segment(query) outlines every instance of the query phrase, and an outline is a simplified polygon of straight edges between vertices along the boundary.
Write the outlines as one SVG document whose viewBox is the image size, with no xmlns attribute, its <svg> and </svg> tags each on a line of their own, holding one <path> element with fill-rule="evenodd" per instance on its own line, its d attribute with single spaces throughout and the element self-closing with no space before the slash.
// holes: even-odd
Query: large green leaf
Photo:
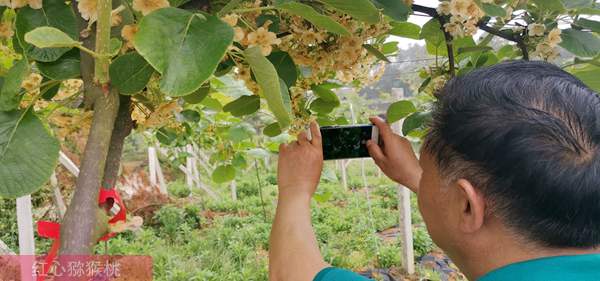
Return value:
<svg viewBox="0 0 600 281">
<path fill-rule="evenodd" d="M 317 113 L 323 114 L 327 114 L 331 112 L 338 106 L 339 106 L 339 102 L 329 101 L 322 98 L 316 98 L 310 105 L 310 109 L 313 111 Z"/>
<path fill-rule="evenodd" d="M 487 3 L 481 3 L 481 5 L 480 6 L 485 13 L 490 16 L 501 17 L 505 17 L 506 15 L 506 10 L 503 8 L 499 6 L 493 4 Z"/>
<path fill-rule="evenodd" d="M 561 30 L 563 31 L 561 35 L 562 41 L 559 45 L 574 54 L 581 57 L 593 57 L 600 53 L 600 38 L 596 35 L 590 32 L 586 32 L 578 30 L 572 29 Z"/>
<path fill-rule="evenodd" d="M 343 13 L 345 13 L 357 19 L 365 22 L 374 24 L 379 22 L 380 16 L 379 12 L 373 3 L 368 0 L 354 0 L 350 1 L 346 0 L 322 0 L 322 2 Z"/>
<path fill-rule="evenodd" d="M 79 77 L 80 75 L 80 53 L 79 49 L 73 49 L 66 53 L 57 60 L 52 62 L 37 62 L 36 64 L 41 74 L 50 79 L 55 80 L 64 80 Z"/>
<path fill-rule="evenodd" d="M 421 39 L 425 39 L 426 43 L 435 46 L 441 46 L 445 41 L 444 33 L 442 32 L 440 22 L 436 19 L 432 19 L 425 23 L 422 28 L 419 37 Z"/>
<path fill-rule="evenodd" d="M 407 117 L 404 121 L 403 124 L 402 131 L 405 136 L 412 132 L 414 130 L 423 127 L 431 118 L 431 112 L 415 112 Z"/>
<path fill-rule="evenodd" d="M 328 102 L 335 103 L 337 107 L 338 105 L 339 107 L 340 101 L 338 97 L 332 90 L 320 85 L 313 85 L 312 84 L 311 89 L 316 96 Z"/>
<path fill-rule="evenodd" d="M 223 111 L 229 112 L 234 116 L 238 117 L 254 113 L 259 110 L 260 106 L 260 97 L 256 95 L 247 96 L 249 95 L 244 95 L 233 101 L 229 103 L 223 107 Z"/>
<path fill-rule="evenodd" d="M 380 60 L 390 63 L 389 59 L 378 49 L 374 46 L 370 44 L 363 44 L 362 46 L 371 54 L 373 55 Z"/>
<path fill-rule="evenodd" d="M 291 14 L 299 16 L 305 19 L 310 22 L 315 26 L 326 30 L 333 33 L 345 36 L 350 35 L 350 33 L 345 27 L 329 17 L 318 13 L 315 9 L 308 5 L 297 2 L 290 1 L 277 5 L 278 8 L 282 9 Z"/>
<path fill-rule="evenodd" d="M 389 33 L 392 35 L 408 38 L 417 40 L 423 38 L 420 38 L 421 27 L 420 26 L 413 23 L 407 22 L 393 22 L 392 24 L 392 28 Z"/>
<path fill-rule="evenodd" d="M 274 66 L 276 68 L 278 75 L 286 84 L 286 85 L 290 87 L 295 85 L 298 75 L 298 70 L 293 60 L 290 55 L 286 52 L 281 51 L 277 51 L 271 53 L 267 58 Z"/>
<path fill-rule="evenodd" d="M 142 56 L 135 52 L 130 52 L 121 56 L 120 56 L 111 63 L 109 71 L 111 82 L 120 92 L 121 94 L 132 95 L 144 89 L 148 83 L 154 71 L 152 67 Z"/>
<path fill-rule="evenodd" d="M 77 40 L 79 37 L 76 19 L 69 5 L 61 0 L 43 0 L 43 8 L 39 9 L 33 9 L 28 6 L 19 9 L 16 15 L 15 25 L 16 29 L 16 36 L 20 45 L 29 58 L 37 61 L 48 62 L 55 61 L 71 49 L 69 48 L 38 48 L 25 41 L 25 34 L 39 27 L 47 26 L 56 28 L 65 33 L 73 40 Z"/>
<path fill-rule="evenodd" d="M 38 27 L 31 31 L 26 33 L 24 37 L 25 42 L 29 43 L 36 47 L 41 48 L 72 48 L 81 44 L 79 42 L 74 40 L 68 35 L 62 31 L 56 28 L 47 26 Z"/>
<path fill-rule="evenodd" d="M 204 85 L 195 92 L 189 95 L 184 96 L 183 98 L 186 103 L 193 104 L 197 104 L 203 101 L 208 95 L 210 91 L 210 86 L 208 85 Z"/>
<path fill-rule="evenodd" d="M 594 1 L 595 0 L 562 0 L 562 2 L 565 8 L 570 9 L 577 9 L 591 7 Z"/>
<path fill-rule="evenodd" d="M 404 118 L 413 113 L 416 112 L 416 109 L 412 102 L 411 102 L 407 100 L 404 100 L 393 103 L 388 107 L 386 117 L 387 115 L 387 122 L 389 123 L 393 123 L 403 118 Z"/>
<path fill-rule="evenodd" d="M 411 8 L 404 3 L 404 1 L 396 0 L 372 0 L 376 7 L 382 9 L 383 13 L 388 16 L 397 21 L 407 21 L 408 17 L 411 12 Z"/>
<path fill-rule="evenodd" d="M 571 71 L 572 74 L 578 78 L 583 82 L 589 87 L 598 93 L 600 93 L 600 67 L 592 65 L 590 65 L 583 68 L 578 68 Z"/>
<path fill-rule="evenodd" d="M 552 12 L 559 12 L 564 11 L 565 8 L 562 1 L 560 0 L 533 0 L 533 1 L 540 9 Z"/>
<path fill-rule="evenodd" d="M 9 112 L 0 112 L 0 196 L 13 198 L 25 195 L 30 194 L 38 189 L 47 181 L 54 170 L 57 162 L 59 151 L 59 142 L 52 136 L 51 136 L 40 120 L 31 112 L 24 113 L 20 111 L 13 111 Z"/>
<path fill-rule="evenodd" d="M 269 137 L 274 137 L 280 135 L 282 132 L 277 122 L 270 124 L 263 128 L 263 134 Z"/>
<path fill-rule="evenodd" d="M 8 72 L 3 82 L 0 94 L 0 111 L 9 111 L 17 109 L 22 98 L 20 91 L 21 87 L 21 84 L 25 77 L 29 72 L 29 65 L 26 59 L 20 60 L 15 62 L 15 63 Z"/>
<path fill-rule="evenodd" d="M 289 106 L 285 105 L 281 88 L 281 84 L 276 69 L 270 61 L 262 55 L 259 47 L 251 47 L 244 50 L 245 57 L 261 89 L 270 109 L 274 114 L 279 123 L 281 128 L 284 129 L 288 127 L 291 121 L 290 111 Z"/>
<path fill-rule="evenodd" d="M 233 39 L 233 29 L 227 24 L 215 16 L 193 13 L 185 10 L 174 8 L 163 8 L 144 16 L 139 24 L 139 30 L 135 35 L 134 44 L 139 53 L 162 75 L 160 83 L 160 90 L 170 96 L 184 96 L 195 92 L 213 74 Z"/>
<path fill-rule="evenodd" d="M 235 177 L 236 173 L 235 168 L 231 165 L 220 165 L 213 171 L 212 176 L 213 181 L 217 183 L 223 183 L 231 181 L 236 178 Z"/>
<path fill-rule="evenodd" d="M 580 26 L 586 28 L 587 28 L 597 33 L 600 33 L 600 22 L 598 21 L 583 18 L 579 18 L 575 23 Z"/>
</svg>

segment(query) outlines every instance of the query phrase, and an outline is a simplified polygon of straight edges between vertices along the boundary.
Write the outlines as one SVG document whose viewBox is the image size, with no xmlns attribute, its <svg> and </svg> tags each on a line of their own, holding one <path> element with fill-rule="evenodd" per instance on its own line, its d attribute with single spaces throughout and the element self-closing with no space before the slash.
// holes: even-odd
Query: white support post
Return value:
<svg viewBox="0 0 600 281">
<path fill-rule="evenodd" d="M 399 224 L 402 246 L 402 251 L 401 256 L 403 269 L 409 274 L 415 274 L 415 264 L 413 246 L 412 224 L 411 213 L 410 190 L 404 186 L 400 185 L 398 187 L 398 194 Z M 392 89 L 392 93 L 397 100 L 400 100 L 404 98 L 404 94 L 403 89 Z M 397 122 L 391 126 L 394 132 L 401 135 L 402 122 Z"/>
<path fill-rule="evenodd" d="M 59 162 L 72 174 L 77 177 L 78 177 L 80 171 L 79 169 L 71 159 L 65 154 L 61 151 L 60 150 L 59 157 Z"/>
<path fill-rule="evenodd" d="M 149 147 L 148 148 L 148 160 L 149 176 L 149 180 L 151 185 L 156 186 L 158 185 L 156 170 L 156 160 L 155 162 L 156 151 L 155 147 L 151 146 Z"/>
<path fill-rule="evenodd" d="M 194 183 L 193 176 L 193 167 L 194 169 L 193 161 L 194 163 L 193 150 L 190 144 L 186 146 L 186 151 L 188 155 L 186 159 L 186 173 L 185 171 L 186 177 L 186 183 L 190 188 L 192 187 Z"/>
<path fill-rule="evenodd" d="M 19 251 L 19 255 L 24 256 L 29 256 L 26 258 L 22 257 L 20 264 L 20 274 L 22 280 L 30 280 L 31 272 L 31 263 L 29 262 L 35 254 L 35 245 L 33 225 L 32 206 L 30 194 L 16 199 L 17 217 L 18 233 Z"/>
<path fill-rule="evenodd" d="M 54 172 L 51 176 L 50 181 L 53 191 L 53 200 L 56 207 L 58 211 L 58 214 L 61 219 L 63 218 L 66 212 L 66 206 L 64 202 L 63 196 L 62 196 L 56 175 Z"/>
<path fill-rule="evenodd" d="M 230 186 L 231 192 L 231 196 L 233 201 L 237 201 L 237 185 L 235 180 L 233 180 L 232 182 L 231 180 Z"/>
</svg>

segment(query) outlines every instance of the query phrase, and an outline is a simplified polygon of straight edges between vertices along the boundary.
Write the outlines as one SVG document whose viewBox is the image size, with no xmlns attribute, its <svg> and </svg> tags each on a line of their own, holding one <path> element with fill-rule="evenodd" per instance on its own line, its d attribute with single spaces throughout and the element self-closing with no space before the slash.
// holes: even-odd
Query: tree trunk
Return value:
<svg viewBox="0 0 600 281">
<path fill-rule="evenodd" d="M 119 105 L 119 96 L 117 92 L 110 89 L 107 78 L 108 58 L 103 58 L 96 60 L 86 53 L 81 52 L 81 75 L 84 82 L 84 89 L 86 105 L 94 108 L 92 124 L 83 156 L 74 194 L 66 213 L 61 228 L 61 240 L 60 251 L 61 255 L 87 255 L 92 254 L 97 241 L 106 231 L 108 218 L 105 212 L 98 207 L 98 202 L 99 189 L 102 183 L 106 162 Z M 107 0 L 97 0 L 98 15 L 96 36 L 90 36 L 83 40 L 83 45 L 89 49 L 94 46 L 97 53 L 104 54 L 108 53 L 110 36 L 110 20 L 111 2 Z M 86 23 L 80 20 L 80 31 Z M 78 11 L 73 3 L 72 7 L 77 15 Z"/>
<path fill-rule="evenodd" d="M 113 188 L 116 184 L 118 177 L 125 138 L 130 134 L 133 128 L 133 121 L 131 117 L 131 96 L 120 95 L 120 102 L 118 114 L 115 122 L 107 158 L 104 171 L 104 177 L 102 183 L 102 187 L 108 189 Z"/>
</svg>

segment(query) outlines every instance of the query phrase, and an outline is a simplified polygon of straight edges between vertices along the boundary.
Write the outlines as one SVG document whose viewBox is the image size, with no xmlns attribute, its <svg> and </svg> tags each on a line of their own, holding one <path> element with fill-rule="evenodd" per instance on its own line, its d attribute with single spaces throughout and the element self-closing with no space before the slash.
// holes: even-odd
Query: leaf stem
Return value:
<svg viewBox="0 0 600 281">
<path fill-rule="evenodd" d="M 266 6 L 264 7 L 246 8 L 233 9 L 228 12 L 233 13 L 244 13 L 260 11 L 269 10 L 273 10 L 278 8 L 270 6 Z"/>
</svg>

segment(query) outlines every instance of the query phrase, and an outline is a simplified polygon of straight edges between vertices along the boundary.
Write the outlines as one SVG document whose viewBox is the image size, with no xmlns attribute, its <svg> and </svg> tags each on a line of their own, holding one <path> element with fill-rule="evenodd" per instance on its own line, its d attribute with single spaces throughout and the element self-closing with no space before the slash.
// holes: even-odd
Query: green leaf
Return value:
<svg viewBox="0 0 600 281">
<path fill-rule="evenodd" d="M 154 72 L 152 67 L 142 56 L 135 52 L 130 52 L 116 58 L 111 64 L 109 70 L 110 80 L 111 78 L 111 84 L 117 88 L 121 94 L 127 95 L 131 95 L 141 91 L 145 88 Z"/>
<path fill-rule="evenodd" d="M 234 166 L 230 165 L 220 165 L 213 171 L 212 176 L 212 180 L 217 183 L 223 183 L 231 181 L 235 179 L 236 172 Z"/>
<path fill-rule="evenodd" d="M 388 58 L 380 51 L 372 45 L 368 44 L 363 44 L 362 46 L 371 54 L 378 58 L 378 59 L 389 63 L 390 62 Z"/>
<path fill-rule="evenodd" d="M 80 53 L 79 49 L 73 49 L 66 53 L 55 61 L 51 62 L 36 62 L 37 67 L 41 74 L 46 77 L 53 80 L 63 80 L 80 77 Z"/>
<path fill-rule="evenodd" d="M 323 114 L 327 114 L 331 112 L 338 106 L 339 106 L 339 103 L 334 102 L 326 100 L 322 98 L 316 98 L 310 105 L 310 109 L 315 112 L 318 113 Z"/>
<path fill-rule="evenodd" d="M 579 68 L 569 71 L 597 93 L 600 93 L 600 67 L 591 65 L 583 68 Z"/>
<path fill-rule="evenodd" d="M 120 49 L 121 51 L 122 45 L 122 41 L 119 39 L 114 37 L 110 39 L 110 56 L 113 57 L 119 54 Z"/>
<path fill-rule="evenodd" d="M 425 125 L 425 123 L 429 121 L 431 118 L 431 112 L 415 112 L 409 116 L 404 120 L 402 129 L 403 135 L 407 135 L 414 130 L 420 128 Z"/>
<path fill-rule="evenodd" d="M 562 41 L 559 45 L 574 54 L 581 57 L 593 57 L 597 55 L 600 51 L 600 38 L 596 35 L 592 33 L 573 29 L 567 29 L 562 31 L 561 35 Z"/>
<path fill-rule="evenodd" d="M 514 52 L 514 47 L 511 45 L 506 45 L 504 46 L 498 50 L 497 55 L 499 59 L 507 58 L 511 58 L 513 56 Z"/>
<path fill-rule="evenodd" d="M 54 170 L 56 166 L 59 153 L 59 142 L 48 131 L 40 120 L 30 111 L 25 112 L 17 111 L 0 112 L 0 197 L 7 197 L 14 198 L 33 193 L 45 184 Z"/>
<path fill-rule="evenodd" d="M 16 37 L 20 45 L 30 59 L 37 61 L 48 62 L 55 61 L 71 49 L 69 48 L 38 48 L 26 42 L 24 36 L 29 32 L 39 27 L 47 26 L 56 28 L 67 34 L 73 40 L 78 40 L 79 34 L 76 19 L 71 9 L 71 7 L 61 0 L 43 0 L 43 9 L 33 9 L 28 6 L 19 9 L 16 15 L 15 23 L 16 31 Z"/>
<path fill-rule="evenodd" d="M 562 0 L 562 2 L 565 8 L 570 9 L 579 9 L 584 8 L 591 7 L 594 2 L 594 0 Z"/>
<path fill-rule="evenodd" d="M 230 11 L 236 7 L 240 4 L 242 0 L 229 0 L 227 4 L 218 12 L 218 15 L 221 16 L 226 14 Z"/>
<path fill-rule="evenodd" d="M 279 77 L 284 81 L 287 86 L 294 86 L 297 80 L 298 75 L 298 71 L 296 66 L 293 60 L 290 55 L 286 52 L 281 51 L 277 51 L 272 53 L 266 58 L 271 62 L 275 68 L 277 72 Z"/>
<path fill-rule="evenodd" d="M 599 21 L 591 20 L 583 18 L 580 18 L 574 23 L 580 26 L 591 30 L 597 33 L 600 33 L 600 23 Z"/>
<path fill-rule="evenodd" d="M 223 107 L 223 111 L 231 113 L 234 116 L 239 117 L 250 114 L 254 113 L 259 110 L 260 106 L 260 97 L 256 95 L 247 96 L 249 95 L 244 95 L 233 101 L 229 103 Z"/>
<path fill-rule="evenodd" d="M 472 46 L 468 47 L 462 47 L 458 48 L 458 54 L 460 54 L 472 52 L 483 52 L 493 50 L 493 48 L 488 46 Z"/>
<path fill-rule="evenodd" d="M 481 5 L 479 5 L 486 14 L 493 17 L 505 17 L 507 12 L 506 11 L 505 9 L 499 6 L 493 4 L 487 3 L 481 3 Z"/>
<path fill-rule="evenodd" d="M 278 8 L 282 9 L 291 14 L 299 16 L 305 19 L 311 23 L 315 26 L 326 30 L 333 33 L 344 36 L 348 36 L 351 34 L 345 27 L 329 17 L 318 13 L 315 9 L 308 5 L 297 2 L 290 1 L 282 4 L 277 5 L 277 9 Z"/>
<path fill-rule="evenodd" d="M 378 23 L 380 18 L 379 12 L 372 2 L 368 0 L 354 0 L 350 1 L 346 0 L 322 0 L 322 2 L 343 13 L 345 13 L 353 17 L 358 20 L 373 24 Z"/>
<path fill-rule="evenodd" d="M 410 7 L 405 4 L 404 1 L 396 0 L 372 0 L 376 7 L 382 10 L 383 14 L 387 15 L 396 21 L 406 21 L 410 13 L 412 12 Z"/>
<path fill-rule="evenodd" d="M 240 123 L 235 126 L 229 128 L 227 135 L 228 135 L 228 139 L 236 143 L 238 143 L 242 141 L 250 138 L 256 133 L 253 128 L 252 126 L 247 123 Z"/>
<path fill-rule="evenodd" d="M 437 47 L 445 43 L 445 39 L 444 34 L 441 29 L 441 25 L 437 19 L 432 19 L 425 23 L 422 28 L 419 37 L 421 39 L 425 39 L 427 43 Z"/>
<path fill-rule="evenodd" d="M 201 118 L 200 113 L 195 110 L 187 109 L 189 110 L 184 110 L 179 113 L 184 117 L 185 121 L 190 122 L 196 123 L 200 121 Z"/>
<path fill-rule="evenodd" d="M 22 81 L 25 79 L 29 72 L 29 64 L 26 59 L 21 59 L 23 60 L 16 61 L 9 71 L 4 79 L 1 90 L 0 95 L 0 111 L 9 111 L 17 109 L 22 98 L 22 94 L 20 93 Z"/>
<path fill-rule="evenodd" d="M 24 39 L 27 43 L 31 44 L 39 48 L 72 48 L 81 44 L 77 41 L 76 41 L 69 37 L 70 36 L 58 29 L 53 27 L 43 26 L 45 27 L 39 27 L 25 34 Z"/>
<path fill-rule="evenodd" d="M 413 23 L 407 22 L 392 22 L 392 28 L 389 32 L 389 34 L 402 37 L 418 40 L 423 38 L 420 37 L 421 30 L 420 26 Z"/>
<path fill-rule="evenodd" d="M 387 110 L 387 115 L 386 113 L 388 123 L 393 123 L 404 118 L 413 113 L 416 112 L 416 109 L 412 102 L 411 102 L 407 100 L 400 100 L 402 101 L 395 102 L 390 105 Z"/>
<path fill-rule="evenodd" d="M 324 100 L 325 101 L 336 104 L 336 106 L 339 106 L 340 102 L 339 98 L 338 97 L 332 90 L 320 85 L 311 85 L 311 89 L 316 96 Z"/>
<path fill-rule="evenodd" d="M 200 88 L 195 92 L 189 95 L 184 96 L 183 99 L 186 102 L 190 104 L 197 104 L 201 102 L 206 98 L 210 91 L 210 85 L 205 85 L 207 86 L 203 86 Z"/>
<path fill-rule="evenodd" d="M 276 122 L 271 124 L 270 124 L 263 129 L 263 134 L 269 137 L 274 137 L 280 135 L 282 132 L 278 123 Z"/>
<path fill-rule="evenodd" d="M 561 12 L 565 10 L 563 3 L 561 0 L 533 0 L 532 2 L 536 4 L 540 9 L 552 12 Z"/>
<path fill-rule="evenodd" d="M 386 42 L 388 43 L 384 43 L 381 49 L 381 52 L 386 55 L 396 53 L 398 50 L 398 42 Z"/>
<path fill-rule="evenodd" d="M 176 8 L 163 8 L 144 16 L 139 24 L 139 29 L 134 38 L 134 44 L 138 52 L 162 75 L 160 83 L 160 90 L 170 96 L 184 96 L 192 93 L 202 86 L 207 79 L 213 74 L 233 39 L 233 29 L 227 24 L 215 16 L 199 14 Z"/>
<path fill-rule="evenodd" d="M 177 132 L 170 128 L 164 127 L 157 130 L 155 135 L 157 139 L 161 144 L 168 145 L 172 144 L 177 138 Z"/>
<path fill-rule="evenodd" d="M 583 9 L 579 9 L 578 12 L 583 15 L 600 15 L 600 9 L 596 8 L 581 8 Z"/>
<path fill-rule="evenodd" d="M 271 111 L 273 112 L 277 120 L 282 128 L 287 128 L 291 121 L 290 111 L 289 107 L 284 104 L 284 100 L 282 94 L 280 81 L 275 68 L 271 62 L 262 55 L 259 47 L 251 47 L 244 50 L 245 57 L 259 85 Z"/>
</svg>

